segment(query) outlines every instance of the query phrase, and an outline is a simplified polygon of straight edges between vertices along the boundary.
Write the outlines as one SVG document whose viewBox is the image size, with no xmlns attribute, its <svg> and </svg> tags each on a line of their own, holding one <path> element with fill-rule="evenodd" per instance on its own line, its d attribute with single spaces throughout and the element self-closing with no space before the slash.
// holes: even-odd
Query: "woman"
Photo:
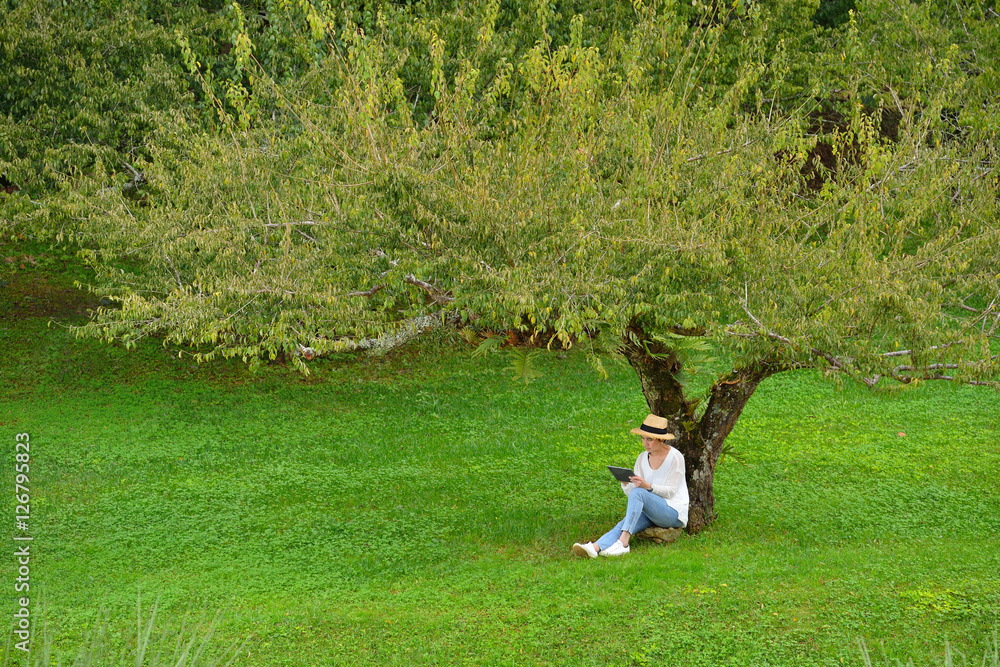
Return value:
<svg viewBox="0 0 1000 667">
<path fill-rule="evenodd" d="M 689 498 L 686 484 L 684 459 L 682 454 L 666 442 L 675 438 L 668 430 L 668 420 L 649 414 L 640 427 L 632 429 L 631 433 L 640 435 L 645 451 L 638 457 L 629 483 L 621 483 L 623 491 L 629 497 L 625 518 L 596 542 L 573 544 L 573 552 L 581 557 L 616 556 L 630 553 L 629 540 L 632 535 L 654 525 L 667 528 L 685 527 L 687 522 Z"/>
</svg>

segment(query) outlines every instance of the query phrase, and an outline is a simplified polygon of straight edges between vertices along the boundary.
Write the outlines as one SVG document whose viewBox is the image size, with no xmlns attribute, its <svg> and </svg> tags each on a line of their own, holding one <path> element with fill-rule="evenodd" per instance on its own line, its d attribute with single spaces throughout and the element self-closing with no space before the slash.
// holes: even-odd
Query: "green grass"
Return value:
<svg viewBox="0 0 1000 667">
<path fill-rule="evenodd" d="M 1000 600 L 1000 459 L 996 392 L 934 384 L 884 397 L 851 386 L 841 391 L 812 372 L 773 376 L 755 393 L 731 438 L 737 456 L 722 463 L 715 480 L 719 520 L 709 531 L 665 547 L 638 545 L 626 559 L 574 560 L 570 543 L 596 537 L 621 517 L 625 499 L 603 466 L 631 464 L 641 447 L 627 431 L 647 413 L 636 380 L 628 370 L 612 366 L 609 380 L 601 380 L 578 354 L 542 356 L 543 378 L 525 388 L 511 383 L 503 356 L 472 359 L 470 346 L 447 334 L 381 358 L 341 357 L 313 362 L 308 379 L 279 364 L 253 375 L 236 362 L 197 366 L 151 340 L 133 352 L 72 339 L 58 324 L 82 318 L 78 300 L 52 268 L 5 273 L 0 293 L 0 340 L 6 361 L 0 369 L 0 436 L 6 444 L 1 488 L 11 489 L 13 433 L 31 433 L 32 591 L 44 583 L 52 647 L 68 663 L 94 626 L 101 605 L 110 611 L 106 641 L 123 643 L 134 629 L 136 597 L 159 598 L 159 616 L 178 619 L 187 611 L 225 609 L 215 630 L 221 648 L 252 634 L 236 665 L 493 664 L 861 665 L 860 637 L 875 658 L 941 664 L 946 640 L 976 663 L 990 643 Z M 14 560 L 8 557 L 0 565 L 0 586 L 9 586 L 0 614 L 13 613 Z M 2 505 L 12 521 L 10 493 Z"/>
</svg>

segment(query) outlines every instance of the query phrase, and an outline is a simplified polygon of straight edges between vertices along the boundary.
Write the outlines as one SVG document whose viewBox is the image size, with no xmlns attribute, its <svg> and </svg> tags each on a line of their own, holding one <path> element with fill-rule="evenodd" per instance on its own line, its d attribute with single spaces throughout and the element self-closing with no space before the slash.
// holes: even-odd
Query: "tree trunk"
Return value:
<svg viewBox="0 0 1000 667">
<path fill-rule="evenodd" d="M 696 533 L 714 521 L 714 471 L 726 437 L 730 434 L 748 400 L 762 380 L 780 370 L 779 365 L 763 363 L 735 370 L 717 380 L 710 390 L 708 406 L 700 419 L 695 420 L 695 411 L 699 403 L 690 401 L 684 396 L 684 387 L 676 378 L 682 367 L 677 355 L 668 349 L 636 344 L 630 340 L 626 345 L 625 356 L 637 373 L 651 413 L 668 419 L 674 426 L 675 440 L 668 442 L 683 454 L 686 466 L 686 478 L 690 500 L 687 531 Z M 641 330 L 633 327 L 639 341 L 643 340 Z"/>
</svg>

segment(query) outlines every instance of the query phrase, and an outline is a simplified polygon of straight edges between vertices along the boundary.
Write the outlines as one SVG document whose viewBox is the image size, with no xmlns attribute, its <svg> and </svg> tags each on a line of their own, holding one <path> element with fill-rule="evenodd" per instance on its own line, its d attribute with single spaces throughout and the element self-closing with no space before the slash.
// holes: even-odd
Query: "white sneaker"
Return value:
<svg viewBox="0 0 1000 667">
<path fill-rule="evenodd" d="M 609 557 L 625 555 L 630 553 L 630 547 L 622 544 L 620 541 L 615 541 L 612 545 L 605 549 L 601 550 L 599 555 Z"/>
<path fill-rule="evenodd" d="M 595 558 L 599 555 L 592 543 L 574 543 L 572 550 L 577 556 L 584 557 Z"/>
</svg>

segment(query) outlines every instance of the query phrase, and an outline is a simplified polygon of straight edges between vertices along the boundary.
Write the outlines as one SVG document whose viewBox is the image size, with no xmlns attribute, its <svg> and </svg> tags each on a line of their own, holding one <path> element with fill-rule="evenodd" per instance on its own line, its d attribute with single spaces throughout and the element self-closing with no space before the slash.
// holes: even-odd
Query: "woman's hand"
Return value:
<svg viewBox="0 0 1000 667">
<path fill-rule="evenodd" d="M 647 483 L 642 477 L 636 476 L 631 476 L 629 481 L 633 484 L 638 488 L 642 488 L 646 490 L 651 490 L 651 484 Z"/>
</svg>

